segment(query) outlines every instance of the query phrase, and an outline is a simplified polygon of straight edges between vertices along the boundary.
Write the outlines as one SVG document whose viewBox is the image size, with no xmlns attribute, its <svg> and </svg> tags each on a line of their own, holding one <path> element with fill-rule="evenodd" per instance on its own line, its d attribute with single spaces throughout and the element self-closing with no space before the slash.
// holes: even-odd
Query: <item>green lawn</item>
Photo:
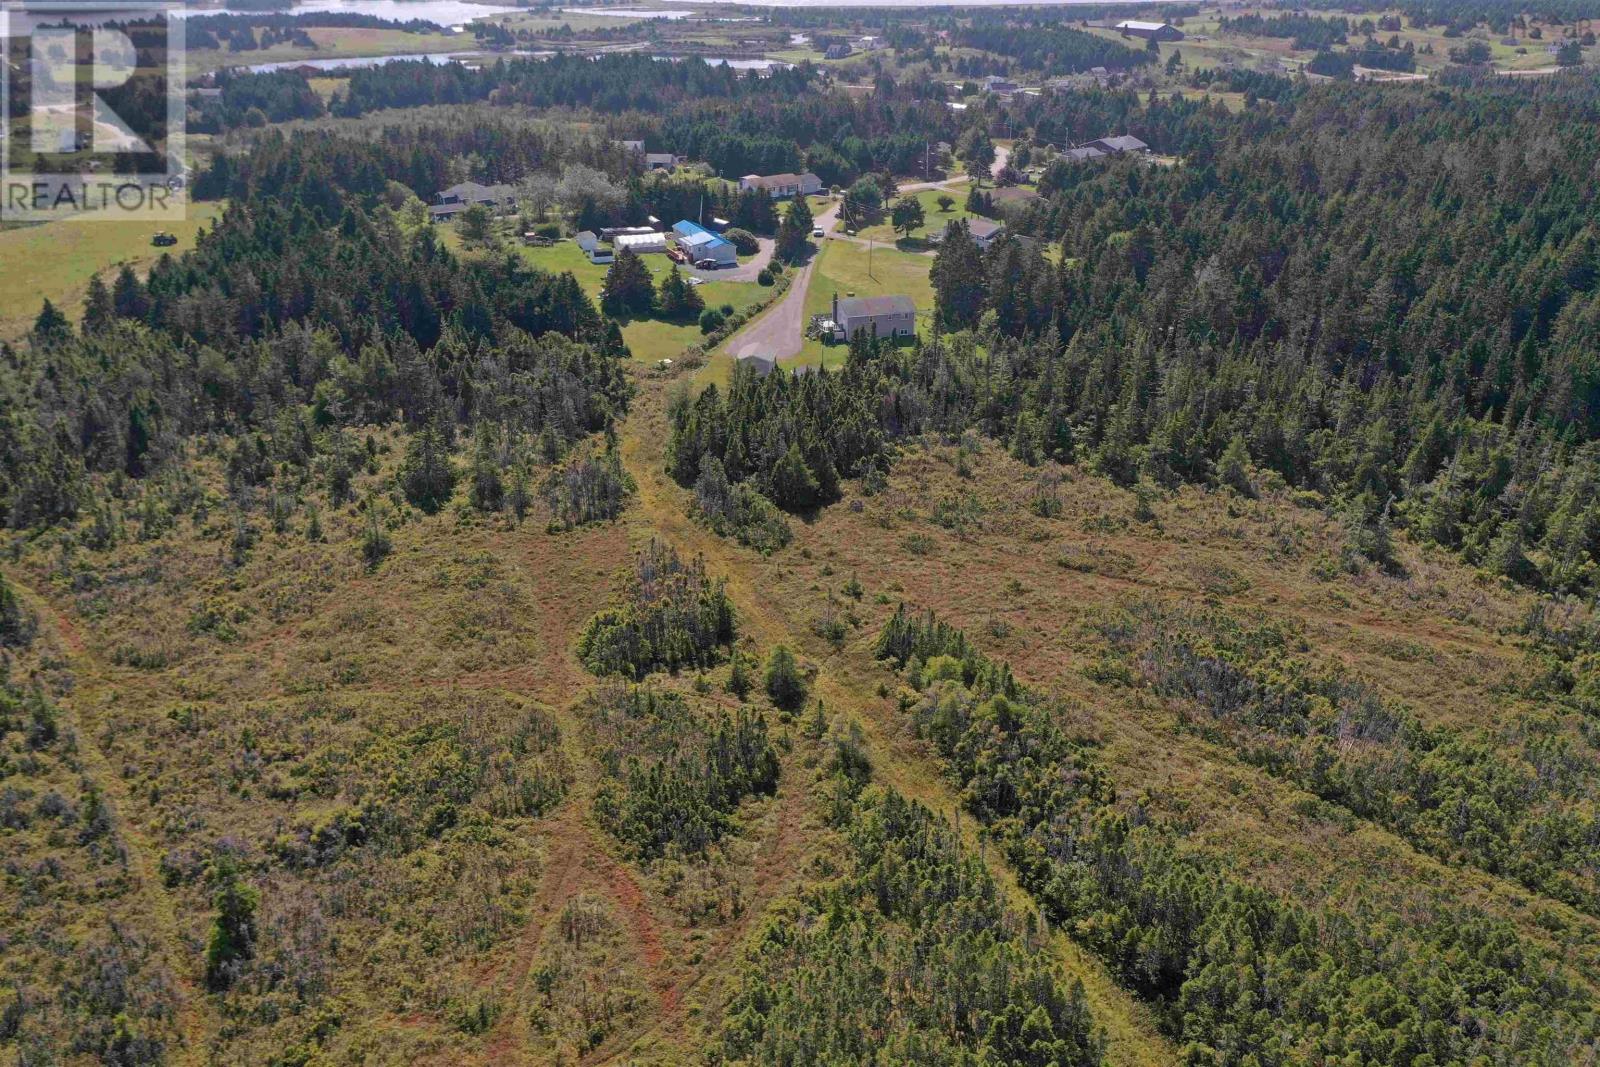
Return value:
<svg viewBox="0 0 1600 1067">
<path fill-rule="evenodd" d="M 220 203 L 189 204 L 186 219 L 178 221 L 114 220 L 98 221 L 66 220 L 0 231 L 0 290 L 7 294 L 0 311 L 0 339 L 11 340 L 23 335 L 31 326 L 45 299 L 49 299 L 74 321 L 81 313 L 84 296 L 91 278 L 100 273 L 109 284 L 110 274 L 126 262 L 141 274 L 164 253 L 179 254 L 193 247 L 199 231 L 222 213 Z M 152 235 L 165 229 L 179 238 L 176 246 L 158 248 L 151 244 Z"/>
<path fill-rule="evenodd" d="M 342 27 L 312 27 L 305 32 L 318 46 L 313 50 L 285 42 L 266 49 L 244 52 L 210 49 L 189 49 L 185 55 L 186 70 L 193 76 L 224 67 L 267 63 L 479 50 L 481 46 L 471 34 L 417 34 L 395 29 Z"/>
<path fill-rule="evenodd" d="M 625 321 L 622 326 L 624 338 L 637 361 L 652 363 L 663 358 L 676 358 L 685 348 L 703 339 L 697 323 L 674 323 L 651 319 Z M 547 247 L 529 247 L 517 243 L 518 252 L 532 265 L 552 273 L 570 272 L 597 305 L 608 266 L 592 264 L 572 240 L 564 240 Z M 751 282 L 709 282 L 696 288 L 709 308 L 730 305 L 737 311 L 770 300 L 773 290 Z M 658 284 L 673 264 L 665 255 L 651 254 L 642 258 Z M 447 247 L 459 251 L 462 245 L 452 226 L 442 226 L 438 228 Z"/>
<path fill-rule="evenodd" d="M 934 260 L 929 256 L 898 251 L 887 245 L 873 248 L 869 257 L 867 248 L 850 241 L 830 240 L 825 242 L 816 262 L 805 304 L 805 318 L 829 311 L 835 292 L 842 298 L 849 296 L 905 295 L 911 297 L 918 308 L 918 333 L 926 333 L 934 305 L 934 296 L 928 275 Z M 827 346 L 815 339 L 807 339 L 796 362 L 805 365 L 835 367 L 843 362 L 847 353 L 846 345 Z"/>
<path fill-rule="evenodd" d="M 940 233 L 948 222 L 971 217 L 964 207 L 965 194 L 935 189 L 921 191 L 913 195 L 922 203 L 925 220 L 924 226 L 912 231 L 912 239 L 922 239 L 931 234 Z M 886 209 L 883 222 L 862 230 L 858 236 L 891 242 L 901 239 L 901 234 L 894 230 L 889 219 L 889 209 Z M 950 196 L 955 202 L 949 213 L 941 211 L 937 203 L 939 196 Z"/>
</svg>

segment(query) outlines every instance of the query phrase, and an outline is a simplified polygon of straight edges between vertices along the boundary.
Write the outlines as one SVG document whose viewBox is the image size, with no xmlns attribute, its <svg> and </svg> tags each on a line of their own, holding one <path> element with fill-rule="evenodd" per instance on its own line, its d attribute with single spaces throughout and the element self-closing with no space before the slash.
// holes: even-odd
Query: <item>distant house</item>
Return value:
<svg viewBox="0 0 1600 1067">
<path fill-rule="evenodd" d="M 1011 79 L 994 75 L 986 76 L 983 82 L 983 91 L 999 94 L 1013 94 L 1019 90 L 1019 84 Z"/>
<path fill-rule="evenodd" d="M 1121 135 L 1088 141 L 1081 147 L 1094 148 L 1108 155 L 1114 155 L 1131 152 L 1140 153 L 1146 153 L 1150 151 L 1149 146 L 1139 138 L 1129 135 Z"/>
<path fill-rule="evenodd" d="M 871 51 L 876 50 L 882 47 L 882 42 L 880 38 L 874 35 L 866 35 L 861 37 L 857 40 L 856 45 L 861 51 Z"/>
<path fill-rule="evenodd" d="M 1060 153 L 1060 158 L 1068 162 L 1085 162 L 1106 157 L 1107 153 L 1098 148 L 1091 146 L 1083 146 L 1068 149 Z"/>
<path fill-rule="evenodd" d="M 841 299 L 835 294 L 832 305 L 832 321 L 836 327 L 834 337 L 839 340 L 848 340 L 863 331 L 869 336 L 884 338 L 912 336 L 915 332 L 915 306 L 910 297 L 899 295 Z"/>
<path fill-rule="evenodd" d="M 595 233 L 586 230 L 578 233 L 574 239 L 591 263 L 601 264 L 613 262 L 614 256 L 612 250 L 603 246 Z"/>
<path fill-rule="evenodd" d="M 671 170 L 684 161 L 683 157 L 670 153 L 645 153 L 645 164 L 649 170 Z"/>
<path fill-rule="evenodd" d="M 852 49 L 850 44 L 843 42 L 839 42 L 829 46 L 824 53 L 824 58 L 831 60 L 844 59 L 852 54 Z"/>
<path fill-rule="evenodd" d="M 493 211 L 508 211 L 516 208 L 516 189 L 510 185 L 500 184 L 487 186 L 476 182 L 469 181 L 452 186 L 440 192 L 437 196 L 435 204 L 429 206 L 429 214 L 434 221 L 447 222 L 471 207 L 481 205 Z"/>
<path fill-rule="evenodd" d="M 642 140 L 623 140 L 619 143 L 626 149 L 641 154 L 645 153 L 645 142 Z"/>
<path fill-rule="evenodd" d="M 1004 225 L 987 219 L 972 217 L 967 220 L 968 230 L 974 242 L 982 248 L 986 249 L 999 237 L 1004 234 Z"/>
<path fill-rule="evenodd" d="M 787 173 L 762 176 L 753 174 L 740 177 L 739 191 L 759 190 L 767 192 L 773 199 L 815 194 L 822 190 L 823 184 L 815 174 L 807 172 L 801 174 Z"/>
<path fill-rule="evenodd" d="M 721 266 L 732 266 L 737 264 L 737 252 L 733 243 L 690 220 L 683 220 L 673 225 L 676 242 L 689 258 L 690 263 L 698 265 L 707 259 Z"/>
<path fill-rule="evenodd" d="M 1161 41 L 1177 41 L 1185 39 L 1183 32 L 1169 23 L 1134 20 L 1126 20 L 1116 24 L 1116 28 L 1122 36 Z"/>
</svg>

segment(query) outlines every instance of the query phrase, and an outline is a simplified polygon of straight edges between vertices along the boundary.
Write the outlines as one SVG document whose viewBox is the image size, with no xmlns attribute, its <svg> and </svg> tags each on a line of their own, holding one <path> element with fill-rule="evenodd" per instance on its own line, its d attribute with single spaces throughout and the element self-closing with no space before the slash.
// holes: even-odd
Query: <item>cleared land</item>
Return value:
<svg viewBox="0 0 1600 1067">
<path fill-rule="evenodd" d="M 116 271 L 125 263 L 141 274 L 163 254 L 178 254 L 193 247 L 199 232 L 221 215 L 220 203 L 191 203 L 186 218 L 176 221 L 120 220 L 55 222 L 0 231 L 0 288 L 7 296 L 0 309 L 0 339 L 16 339 L 30 328 L 44 300 L 49 299 L 69 317 L 77 318 L 91 277 Z M 160 249 L 150 243 L 154 233 L 168 231 L 178 238 L 177 245 Z"/>
</svg>

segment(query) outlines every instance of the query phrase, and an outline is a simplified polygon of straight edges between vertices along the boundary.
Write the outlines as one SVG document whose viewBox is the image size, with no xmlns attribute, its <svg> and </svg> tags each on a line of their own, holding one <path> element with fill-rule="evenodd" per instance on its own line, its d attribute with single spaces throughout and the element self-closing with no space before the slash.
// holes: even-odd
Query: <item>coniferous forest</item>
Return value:
<svg viewBox="0 0 1600 1067">
<path fill-rule="evenodd" d="M 214 73 L 194 99 L 193 233 L 101 265 L 28 310 L 0 351 L 0 1061 L 30 1065 L 419 1063 L 1292 1067 L 1592 1064 L 1600 1046 L 1600 249 L 1596 218 L 1600 79 L 1584 66 L 1516 77 L 1383 44 L 1384 31 L 1496 38 L 1539 24 L 1579 51 L 1589 4 L 1415 3 L 1224 11 L 1164 3 L 1149 10 L 1190 35 L 1151 45 L 1114 29 L 1122 9 L 739 9 L 734 50 L 818 54 L 762 73 L 665 53 L 668 29 L 607 27 L 633 50 L 568 49 L 545 8 L 479 27 L 478 40 L 555 43 L 549 54 Z M 206 50 L 335 47 L 340 32 L 448 36 L 434 22 L 280 13 L 197 17 Z M 726 269 L 622 245 L 613 227 L 714 224 L 738 256 Z M 907 298 L 913 335 L 806 333 L 855 296 Z M 1209 30 L 1316 53 L 1301 66 L 1201 62 Z M 740 178 L 806 172 L 823 188 L 795 201 Z M 1066 153 L 1123 134 L 1149 150 Z"/>
</svg>

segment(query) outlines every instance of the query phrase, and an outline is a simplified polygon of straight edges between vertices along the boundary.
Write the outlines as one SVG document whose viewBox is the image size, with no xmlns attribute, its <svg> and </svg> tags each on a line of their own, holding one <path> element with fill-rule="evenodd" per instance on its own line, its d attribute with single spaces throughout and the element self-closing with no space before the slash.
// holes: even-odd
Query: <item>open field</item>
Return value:
<svg viewBox="0 0 1600 1067">
<path fill-rule="evenodd" d="M 924 225 L 912 231 L 910 235 L 912 239 L 924 239 L 931 234 L 941 233 L 948 223 L 970 217 L 964 206 L 965 196 L 961 189 L 948 190 L 931 189 L 917 192 L 913 194 L 922 206 L 925 220 Z M 857 236 L 889 242 L 903 239 L 904 235 L 893 228 L 889 216 L 894 200 L 884 210 L 884 221 L 860 231 Z M 942 196 L 949 197 L 954 203 L 949 211 L 942 211 L 937 200 Z"/>
<path fill-rule="evenodd" d="M 264 49 L 244 52 L 210 49 L 190 49 L 185 56 L 188 72 L 191 77 L 222 68 L 270 63 L 464 51 L 471 51 L 479 46 L 471 34 L 418 34 L 395 29 L 344 27 L 313 27 L 304 31 L 317 45 L 317 49 L 308 49 L 286 42 Z"/>
<path fill-rule="evenodd" d="M 176 254 L 192 248 L 199 233 L 222 213 L 220 203 L 191 203 L 186 218 L 176 221 L 118 220 L 83 222 L 69 220 L 0 231 L 0 286 L 7 295 L 0 316 L 0 339 L 12 340 L 27 331 L 47 298 L 72 319 L 78 317 L 89 281 L 94 275 L 117 271 L 124 262 L 141 274 L 164 253 Z M 151 245 L 152 234 L 165 230 L 179 238 L 176 246 L 161 248 Z"/>
</svg>

